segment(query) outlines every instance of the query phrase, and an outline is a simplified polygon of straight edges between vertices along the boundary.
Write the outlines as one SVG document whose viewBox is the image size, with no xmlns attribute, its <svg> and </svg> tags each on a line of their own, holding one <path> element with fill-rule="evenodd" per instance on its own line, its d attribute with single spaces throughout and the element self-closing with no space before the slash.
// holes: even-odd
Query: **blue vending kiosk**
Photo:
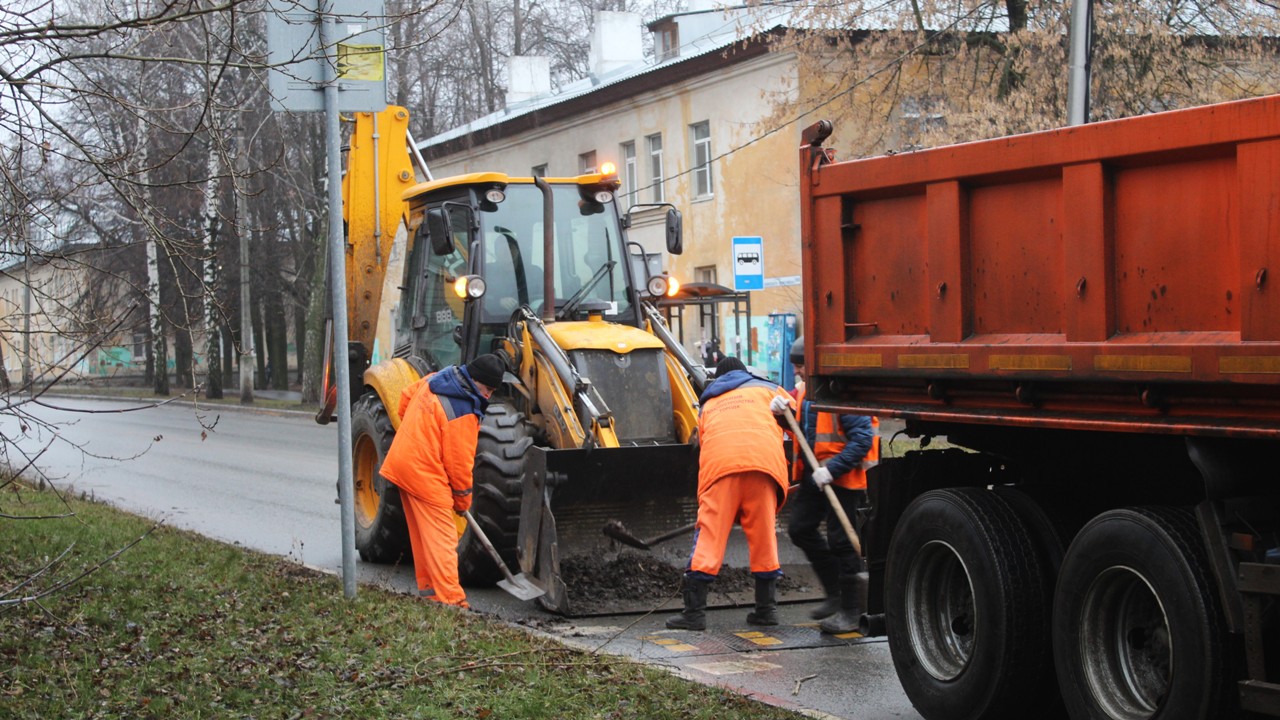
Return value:
<svg viewBox="0 0 1280 720">
<path fill-rule="evenodd" d="M 776 382 L 789 392 L 795 388 L 795 372 L 789 358 L 790 348 L 796 337 L 796 317 L 794 313 L 771 313 L 768 317 L 768 329 L 766 345 L 766 369 L 770 380 Z"/>
</svg>

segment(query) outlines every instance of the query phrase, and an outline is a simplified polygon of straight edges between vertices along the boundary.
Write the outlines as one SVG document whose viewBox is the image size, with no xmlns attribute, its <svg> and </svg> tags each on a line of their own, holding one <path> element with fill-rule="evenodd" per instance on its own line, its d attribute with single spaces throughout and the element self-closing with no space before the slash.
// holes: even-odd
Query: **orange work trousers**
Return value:
<svg viewBox="0 0 1280 720">
<path fill-rule="evenodd" d="M 701 492 L 698 498 L 697 535 L 689 570 L 713 576 L 717 575 L 722 564 L 729 536 L 735 522 L 740 524 L 747 538 L 750 569 L 753 573 L 771 573 L 780 570 L 777 547 L 776 521 L 779 484 L 764 471 L 747 471 L 724 476 Z"/>
<path fill-rule="evenodd" d="M 446 604 L 469 607 L 459 580 L 457 547 L 458 536 L 452 508 L 427 503 L 403 491 L 400 493 L 412 549 L 419 596 Z"/>
</svg>

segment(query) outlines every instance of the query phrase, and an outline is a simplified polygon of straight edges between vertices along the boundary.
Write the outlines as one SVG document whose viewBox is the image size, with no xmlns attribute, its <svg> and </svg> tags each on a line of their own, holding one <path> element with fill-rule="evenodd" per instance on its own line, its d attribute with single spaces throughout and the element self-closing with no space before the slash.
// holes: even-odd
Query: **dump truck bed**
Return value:
<svg viewBox="0 0 1280 720">
<path fill-rule="evenodd" d="M 1251 100 L 849 162 L 833 162 L 817 144 L 801 148 L 802 225 L 806 300 L 805 333 L 815 396 L 822 405 L 918 420 L 1115 431 L 1280 438 L 1280 266 L 1280 190 L 1280 96 Z"/>
</svg>

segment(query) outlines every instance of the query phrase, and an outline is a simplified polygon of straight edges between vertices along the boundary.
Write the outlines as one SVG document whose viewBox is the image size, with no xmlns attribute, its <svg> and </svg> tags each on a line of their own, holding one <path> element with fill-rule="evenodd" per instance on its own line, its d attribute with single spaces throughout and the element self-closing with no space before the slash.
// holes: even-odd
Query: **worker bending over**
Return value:
<svg viewBox="0 0 1280 720">
<path fill-rule="evenodd" d="M 750 375 L 741 361 L 730 355 L 716 364 L 714 380 L 702 393 L 697 435 L 701 446 L 698 479 L 698 512 L 692 556 L 683 578 L 683 613 L 666 619 L 666 627 L 674 629 L 705 630 L 705 611 L 709 587 L 721 568 L 729 534 L 737 521 L 747 537 L 750 569 L 755 579 L 755 610 L 747 615 L 747 622 L 756 625 L 777 625 L 776 592 L 778 578 L 782 575 L 777 552 L 776 513 L 785 498 L 788 483 L 782 431 L 769 406 L 773 397 L 786 399 L 786 393 L 776 384 Z"/>
<path fill-rule="evenodd" d="M 382 476 L 399 488 L 412 549 L 419 597 L 468 608 L 465 594 L 459 582 L 457 549 L 458 527 L 454 517 L 470 509 L 472 494 L 472 473 L 480 423 L 493 391 L 501 384 L 505 369 L 499 357 L 486 353 L 464 366 L 448 366 L 409 385 L 401 395 L 399 410 L 402 420 L 380 470 Z"/>
<path fill-rule="evenodd" d="M 792 504 L 788 530 L 791 541 L 805 553 L 825 592 L 826 599 L 809 614 L 814 620 L 821 620 L 820 628 L 823 633 L 838 634 L 856 631 L 865 605 L 867 582 L 863 559 L 855 550 L 822 488 L 830 485 L 847 516 L 855 519 L 857 509 L 866 504 L 866 469 L 879 459 L 878 419 L 866 416 L 817 412 L 801 390 L 798 397 L 798 423 L 821 466 L 814 470 L 799 458 L 793 465 L 794 477 L 800 483 L 789 499 Z M 793 343 L 789 356 L 799 375 L 804 375 L 803 337 Z M 778 415 L 790 408 L 785 404 L 775 403 L 772 408 Z M 826 536 L 819 529 L 825 520 Z"/>
</svg>

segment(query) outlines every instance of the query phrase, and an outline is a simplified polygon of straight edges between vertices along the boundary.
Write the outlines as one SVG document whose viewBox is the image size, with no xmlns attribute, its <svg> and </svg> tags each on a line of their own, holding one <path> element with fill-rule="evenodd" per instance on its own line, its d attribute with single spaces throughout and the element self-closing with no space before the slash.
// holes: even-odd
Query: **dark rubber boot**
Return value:
<svg viewBox="0 0 1280 720">
<path fill-rule="evenodd" d="M 822 633 L 838 635 L 857 631 L 865 603 L 868 583 L 868 573 L 859 573 L 848 579 L 841 578 L 841 610 L 820 623 L 820 629 Z"/>
<path fill-rule="evenodd" d="M 828 558 L 823 561 L 811 563 L 826 596 L 823 602 L 809 612 L 809 617 L 814 620 L 822 620 L 833 615 L 841 609 L 841 603 L 839 585 L 839 562 L 834 558 Z"/>
<path fill-rule="evenodd" d="M 773 626 L 778 624 L 776 591 L 777 585 L 777 578 L 764 579 L 757 577 L 755 581 L 755 610 L 748 614 L 746 620 L 748 624 L 762 626 Z"/>
<path fill-rule="evenodd" d="M 701 631 L 706 629 L 706 622 L 705 611 L 710 582 L 685 577 L 682 590 L 684 609 L 680 614 L 668 618 L 665 624 L 668 629 L 677 629 Z"/>
</svg>

